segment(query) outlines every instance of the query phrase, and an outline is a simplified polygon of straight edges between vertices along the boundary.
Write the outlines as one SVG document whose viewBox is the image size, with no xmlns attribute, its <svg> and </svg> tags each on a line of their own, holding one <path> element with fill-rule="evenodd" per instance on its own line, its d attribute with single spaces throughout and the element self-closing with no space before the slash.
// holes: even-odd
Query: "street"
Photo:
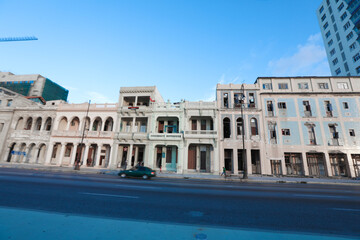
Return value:
<svg viewBox="0 0 360 240">
<path fill-rule="evenodd" d="M 255 230 L 302 234 L 342 237 L 359 238 L 360 230 L 358 223 L 360 218 L 360 186 L 332 185 L 300 184 L 263 184 L 202 180 L 175 179 L 155 178 L 150 180 L 134 179 L 122 179 L 117 176 L 107 175 L 76 174 L 0 168 L 0 208 L 6 208 L 65 214 L 72 216 L 79 216 L 126 220 L 165 224 L 180 224 L 229 229 Z M 0 221 L 6 221 L 6 215 L 0 215 Z"/>
</svg>

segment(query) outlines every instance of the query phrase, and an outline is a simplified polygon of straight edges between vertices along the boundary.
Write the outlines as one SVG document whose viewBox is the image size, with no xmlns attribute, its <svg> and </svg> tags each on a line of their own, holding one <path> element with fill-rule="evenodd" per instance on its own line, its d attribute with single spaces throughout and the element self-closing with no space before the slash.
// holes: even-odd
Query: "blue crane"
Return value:
<svg viewBox="0 0 360 240">
<path fill-rule="evenodd" d="M 4 42 L 17 41 L 28 41 L 37 40 L 39 39 L 33 36 L 29 36 L 31 37 L 10 37 L 0 38 L 0 42 Z"/>
</svg>

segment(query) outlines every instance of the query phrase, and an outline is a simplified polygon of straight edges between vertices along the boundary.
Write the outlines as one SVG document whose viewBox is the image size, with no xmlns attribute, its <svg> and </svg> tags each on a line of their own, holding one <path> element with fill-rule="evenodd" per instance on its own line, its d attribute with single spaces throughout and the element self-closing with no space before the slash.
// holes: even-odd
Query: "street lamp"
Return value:
<svg viewBox="0 0 360 240">
<path fill-rule="evenodd" d="M 244 83 L 242 83 L 241 88 L 242 93 L 241 104 L 241 109 L 242 127 L 242 151 L 243 169 L 243 179 L 247 179 L 248 178 L 247 165 L 247 161 L 245 151 L 245 137 L 244 130 L 245 132 L 244 123 L 245 123 L 244 118 L 244 112 L 243 107 L 244 109 L 245 96 L 244 87 Z"/>
<path fill-rule="evenodd" d="M 81 156 L 81 162 L 80 159 L 80 154 L 77 158 L 75 162 L 74 170 L 80 170 L 81 163 L 83 162 L 85 152 L 85 148 L 84 150 L 84 154 L 82 154 L 82 149 L 83 141 L 85 136 L 86 126 L 86 120 L 88 116 L 89 109 L 91 101 L 92 100 L 89 100 L 85 120 L 83 129 L 82 134 L 80 145 L 81 152 L 80 150 Z"/>
</svg>

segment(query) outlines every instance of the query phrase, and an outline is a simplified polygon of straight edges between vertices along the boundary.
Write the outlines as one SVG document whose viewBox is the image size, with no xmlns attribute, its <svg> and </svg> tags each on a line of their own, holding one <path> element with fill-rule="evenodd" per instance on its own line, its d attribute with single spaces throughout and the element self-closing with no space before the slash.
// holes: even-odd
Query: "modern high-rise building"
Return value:
<svg viewBox="0 0 360 240">
<path fill-rule="evenodd" d="M 51 80 L 38 74 L 16 75 L 10 72 L 0 72 L 0 86 L 20 94 L 32 100 L 32 101 L 45 103 L 46 101 L 59 100 L 67 101 L 69 91 L 64 88 Z"/>
<path fill-rule="evenodd" d="M 316 12 L 318 19 L 329 63 L 332 75 L 335 76 L 360 76 L 360 43 L 359 39 L 360 33 L 360 13 L 359 9 L 360 5 L 360 0 L 323 0 Z"/>
</svg>

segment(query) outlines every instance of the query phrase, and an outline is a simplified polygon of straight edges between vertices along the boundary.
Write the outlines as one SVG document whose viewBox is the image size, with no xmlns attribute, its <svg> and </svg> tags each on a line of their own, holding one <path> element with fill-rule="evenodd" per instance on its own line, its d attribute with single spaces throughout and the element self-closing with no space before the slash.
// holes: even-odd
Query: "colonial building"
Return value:
<svg viewBox="0 0 360 240">
<path fill-rule="evenodd" d="M 216 92 L 217 100 L 213 102 L 193 102 L 183 101 L 176 103 L 165 102 L 156 87 L 121 87 L 118 103 L 96 104 L 69 104 L 63 101 L 34 102 L 10 90 L 0 88 L 0 158 L 2 162 L 28 164 L 39 164 L 72 167 L 78 162 L 85 168 L 96 168 L 117 169 L 143 165 L 159 170 L 181 174 L 186 173 L 219 174 L 223 168 L 235 175 L 242 175 L 246 166 L 249 174 L 330 177 L 334 176 L 353 177 L 360 177 L 360 77 L 298 77 L 294 78 L 258 78 L 254 84 L 218 84 Z"/>
</svg>

